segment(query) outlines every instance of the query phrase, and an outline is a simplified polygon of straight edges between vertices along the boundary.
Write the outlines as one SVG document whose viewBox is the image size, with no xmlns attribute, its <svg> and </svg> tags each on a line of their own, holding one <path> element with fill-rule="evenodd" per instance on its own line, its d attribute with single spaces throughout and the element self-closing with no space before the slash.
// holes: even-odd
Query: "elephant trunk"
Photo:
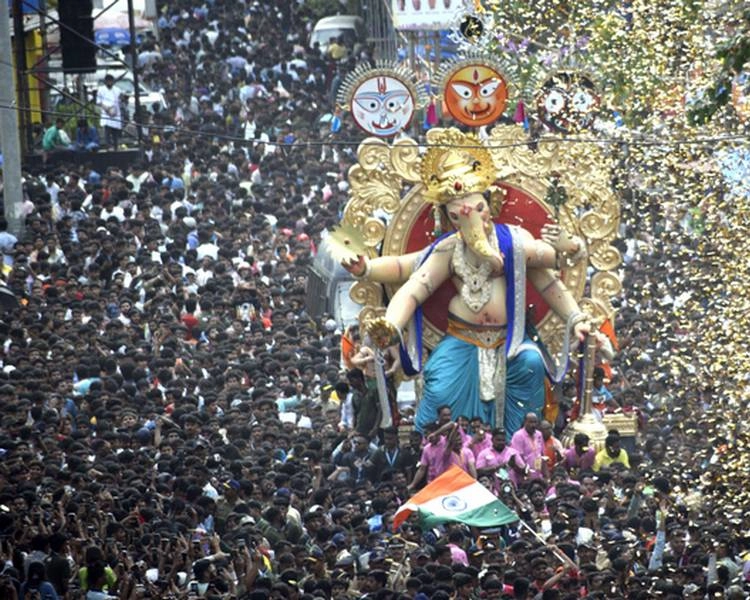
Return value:
<svg viewBox="0 0 750 600">
<path fill-rule="evenodd" d="M 470 250 L 477 255 L 490 261 L 495 270 L 502 271 L 504 262 L 503 258 L 496 243 L 493 245 L 488 237 L 485 224 L 478 214 L 474 214 L 462 224 L 461 231 L 464 239 Z"/>
</svg>

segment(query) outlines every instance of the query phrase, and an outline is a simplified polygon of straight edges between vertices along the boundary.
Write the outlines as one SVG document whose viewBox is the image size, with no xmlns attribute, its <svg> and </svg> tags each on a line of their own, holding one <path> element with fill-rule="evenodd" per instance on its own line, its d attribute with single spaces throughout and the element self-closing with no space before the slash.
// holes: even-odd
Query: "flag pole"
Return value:
<svg viewBox="0 0 750 600">
<path fill-rule="evenodd" d="M 554 548 L 549 545 L 544 538 L 543 538 L 531 527 L 523 520 L 519 519 L 520 525 L 527 529 L 537 540 L 545 546 L 549 548 L 558 560 L 559 560 L 564 564 L 571 566 L 576 567 L 572 560 L 566 555 Z"/>
</svg>

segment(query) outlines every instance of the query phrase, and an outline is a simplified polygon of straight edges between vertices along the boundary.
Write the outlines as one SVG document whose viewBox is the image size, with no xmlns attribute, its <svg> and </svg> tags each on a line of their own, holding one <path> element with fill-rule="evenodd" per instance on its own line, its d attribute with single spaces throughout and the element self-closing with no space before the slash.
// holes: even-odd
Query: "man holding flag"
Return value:
<svg viewBox="0 0 750 600">
<path fill-rule="evenodd" d="M 407 486 L 407 490 L 415 490 L 426 474 L 428 482 L 432 481 L 454 465 L 459 467 L 473 476 L 477 476 L 474 457 L 471 451 L 464 447 L 458 424 L 454 422 L 449 422 L 429 436 L 429 442 L 422 451 L 418 469 L 411 483 Z M 442 436 L 443 432 L 447 432 L 446 437 Z"/>
</svg>

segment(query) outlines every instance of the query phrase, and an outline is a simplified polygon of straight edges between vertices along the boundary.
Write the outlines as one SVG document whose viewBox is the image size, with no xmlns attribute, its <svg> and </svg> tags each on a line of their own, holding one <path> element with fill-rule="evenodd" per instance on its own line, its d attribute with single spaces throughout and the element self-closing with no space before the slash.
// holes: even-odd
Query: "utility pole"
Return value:
<svg viewBox="0 0 750 600">
<path fill-rule="evenodd" d="M 408 38 L 408 56 L 410 69 L 413 74 L 418 73 L 418 58 L 417 54 L 418 38 L 420 32 L 416 31 L 408 30 L 406 34 Z M 412 118 L 411 127 L 411 134 L 414 139 L 418 139 L 420 126 L 418 122 L 418 118 Z"/>
<path fill-rule="evenodd" d="M 0 136 L 2 143 L 3 165 L 3 190 L 4 212 L 9 232 L 19 238 L 23 232 L 24 224 L 21 214 L 22 199 L 21 160 L 16 88 L 17 80 L 10 59 L 13 55 L 11 46 L 10 19 L 7 0 L 0 0 L 0 56 L 7 58 L 0 62 L 0 82 L 4 82 L 0 87 Z"/>
<path fill-rule="evenodd" d="M 32 142 L 31 117 L 28 87 L 28 79 L 26 57 L 26 36 L 23 13 L 23 0 L 13 0 L 13 25 L 14 35 L 13 39 L 15 59 L 16 83 L 17 102 L 24 110 L 18 116 L 20 124 L 21 153 L 30 150 Z"/>
<path fill-rule="evenodd" d="M 128 8 L 129 33 L 130 37 L 130 51 L 134 89 L 134 116 L 133 120 L 136 126 L 136 134 L 139 156 L 140 157 L 143 150 L 142 125 L 142 115 L 140 99 L 139 74 L 138 56 L 136 42 L 135 24 L 133 0 L 128 0 L 127 4 Z"/>
</svg>

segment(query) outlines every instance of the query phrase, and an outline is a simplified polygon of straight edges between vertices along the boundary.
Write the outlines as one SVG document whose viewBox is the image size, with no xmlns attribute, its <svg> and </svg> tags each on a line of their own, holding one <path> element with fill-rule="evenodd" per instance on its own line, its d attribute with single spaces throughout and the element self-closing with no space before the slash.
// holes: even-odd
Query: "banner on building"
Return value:
<svg viewBox="0 0 750 600">
<path fill-rule="evenodd" d="M 458 15 L 465 11 L 464 0 L 391 0 L 394 28 L 401 30 L 415 30 L 419 31 L 448 29 L 454 25 Z"/>
</svg>

